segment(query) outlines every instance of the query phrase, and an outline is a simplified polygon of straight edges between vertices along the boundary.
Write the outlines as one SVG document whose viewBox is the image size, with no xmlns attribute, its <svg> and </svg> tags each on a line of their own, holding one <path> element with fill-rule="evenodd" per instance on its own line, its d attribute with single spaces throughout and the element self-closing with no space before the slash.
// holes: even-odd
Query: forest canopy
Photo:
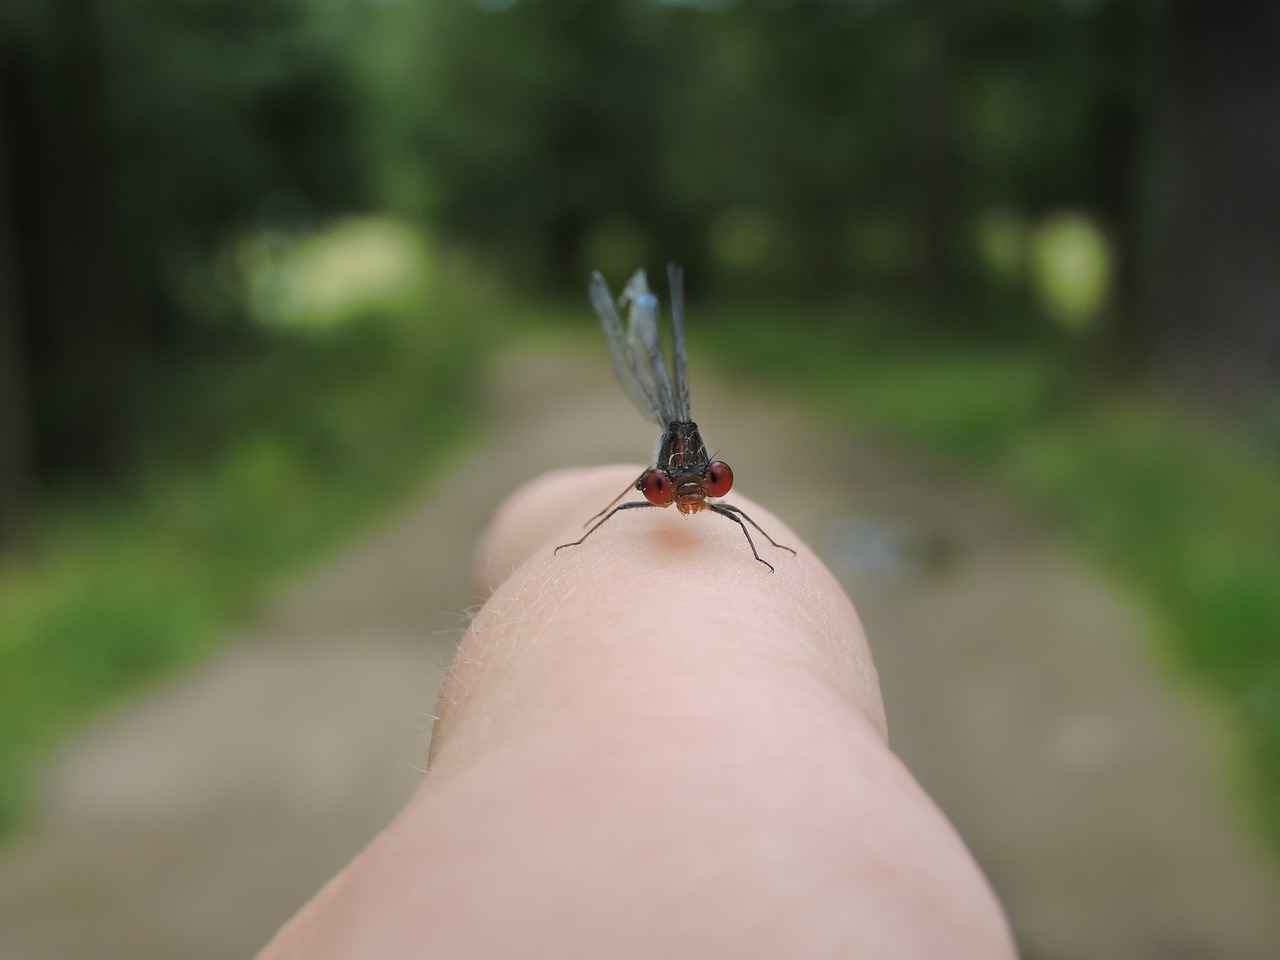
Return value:
<svg viewBox="0 0 1280 960">
<path fill-rule="evenodd" d="M 251 325 L 227 252 L 247 235 L 298 236 L 340 215 L 390 212 L 482 262 L 513 291 L 578 292 L 588 269 L 680 260 L 695 283 L 722 296 L 881 297 L 925 305 L 903 323 L 949 323 L 953 332 L 1016 338 L 1064 328 L 1122 376 L 1157 368 L 1185 373 L 1213 389 L 1276 384 L 1280 341 L 1276 325 L 1280 128 L 1276 120 L 1278 6 L 1261 0 L 703 0 L 77 0 L 12 0 L 0 16 L 0 540 L 11 539 L 30 492 L 69 478 L 103 480 L 129 467 L 137 386 L 215 344 L 244 339 Z"/>
</svg>

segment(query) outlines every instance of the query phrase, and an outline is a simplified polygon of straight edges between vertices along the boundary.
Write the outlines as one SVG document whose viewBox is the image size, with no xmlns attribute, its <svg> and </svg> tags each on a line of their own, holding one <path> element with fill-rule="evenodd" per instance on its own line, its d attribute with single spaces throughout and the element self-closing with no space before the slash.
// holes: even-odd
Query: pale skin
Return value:
<svg viewBox="0 0 1280 960">
<path fill-rule="evenodd" d="M 479 551 L 480 578 L 493 592 L 463 639 L 440 700 L 428 773 L 402 813 L 279 932 L 259 958 L 553 957 L 558 958 L 1010 958 L 1016 955 L 1001 907 L 952 826 L 889 749 L 876 671 L 860 624 L 848 597 L 817 558 L 774 515 L 736 494 L 729 496 L 797 557 L 755 540 L 776 574 L 754 560 L 738 526 L 707 512 L 684 518 L 673 508 L 623 511 L 579 546 L 551 553 L 554 546 L 580 537 L 581 523 L 641 472 L 637 465 L 549 474 L 520 490 L 501 508 Z"/>
</svg>

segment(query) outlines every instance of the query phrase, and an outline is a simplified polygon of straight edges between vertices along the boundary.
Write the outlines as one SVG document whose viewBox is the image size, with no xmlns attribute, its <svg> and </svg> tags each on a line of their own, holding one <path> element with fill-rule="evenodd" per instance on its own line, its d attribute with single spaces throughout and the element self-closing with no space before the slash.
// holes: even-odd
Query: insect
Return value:
<svg viewBox="0 0 1280 960">
<path fill-rule="evenodd" d="M 725 462 L 710 459 L 696 423 L 690 418 L 683 316 L 683 270 L 675 265 L 667 266 L 671 301 L 672 348 L 670 365 L 663 349 L 658 324 L 658 299 L 649 290 L 644 269 L 636 269 L 616 303 L 630 306 L 625 328 L 607 284 L 599 271 L 592 274 L 588 289 L 591 302 L 601 322 L 617 378 L 642 414 L 663 429 L 655 463 L 585 524 L 592 524 L 580 539 L 555 547 L 555 552 L 579 544 L 621 510 L 675 505 L 684 516 L 707 509 L 740 525 L 755 559 L 774 572 L 774 566 L 760 556 L 746 523 L 750 524 L 776 548 L 795 554 L 795 550 L 774 541 L 750 516 L 734 505 L 718 502 L 733 486 L 733 472 Z M 639 490 L 645 500 L 618 503 L 631 489 Z"/>
</svg>

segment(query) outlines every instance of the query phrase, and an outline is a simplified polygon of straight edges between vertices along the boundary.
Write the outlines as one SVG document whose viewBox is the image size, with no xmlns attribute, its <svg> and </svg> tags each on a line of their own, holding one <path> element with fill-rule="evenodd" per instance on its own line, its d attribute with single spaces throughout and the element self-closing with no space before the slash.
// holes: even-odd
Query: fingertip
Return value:
<svg viewBox="0 0 1280 960">
<path fill-rule="evenodd" d="M 644 468 L 635 464 L 553 471 L 526 483 L 503 503 L 480 544 L 476 566 L 480 589 L 486 594 L 544 590 L 549 577 L 574 596 L 577 608 L 621 620 L 645 607 L 644 617 L 660 609 L 667 622 L 702 623 L 712 634 L 736 628 L 738 637 L 753 637 L 764 647 L 766 634 L 794 644 L 793 655 L 812 654 L 811 666 L 856 701 L 882 739 L 887 732 L 875 668 L 857 614 L 844 590 L 822 561 L 771 512 L 735 494 L 737 511 L 750 518 L 756 537 L 741 525 L 684 516 L 673 510 L 632 511 L 593 534 L 589 544 L 555 552 L 556 546 L 569 544 L 587 532 L 583 523 L 631 487 Z M 504 584 L 515 570 L 533 559 L 526 585 Z M 773 544 L 761 542 L 762 531 L 779 539 Z M 752 559 L 752 541 L 760 554 Z"/>
<path fill-rule="evenodd" d="M 492 592 L 512 571 L 536 552 L 558 537 L 575 538 L 571 531 L 579 529 L 583 521 L 629 485 L 645 469 L 638 465 L 610 465 L 596 468 L 578 468 L 557 470 L 535 478 L 511 494 L 498 509 L 478 548 L 476 568 L 480 588 L 486 593 Z"/>
</svg>

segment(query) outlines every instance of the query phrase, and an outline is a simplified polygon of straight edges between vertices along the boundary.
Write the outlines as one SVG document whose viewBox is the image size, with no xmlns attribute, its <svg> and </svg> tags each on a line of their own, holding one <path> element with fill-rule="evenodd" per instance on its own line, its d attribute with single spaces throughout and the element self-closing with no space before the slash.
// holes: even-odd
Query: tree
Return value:
<svg viewBox="0 0 1280 960">
<path fill-rule="evenodd" d="M 11 197 L 12 173 L 8 146 L 18 125 L 14 114 L 18 108 L 16 87 L 21 83 L 19 53 L 12 44 L 0 42 L 0 553 L 12 548 L 23 538 L 30 483 L 30 455 L 27 416 L 28 410 L 26 352 L 23 336 L 26 327 L 19 288 L 20 269 L 17 261 L 17 231 Z"/>
<path fill-rule="evenodd" d="M 1162 243 L 1157 250 L 1150 324 L 1162 354 L 1182 378 L 1205 390 L 1235 394 L 1280 384 L 1280 175 L 1280 58 L 1280 5 L 1263 0 L 1184 0 L 1174 8 L 1170 156 Z"/>
<path fill-rule="evenodd" d="M 178 4 L 164 0 L 19 0 L 0 9 L 0 362 L 0 547 L 15 536 L 28 494 L 69 478 L 97 485 L 129 470 L 134 459 L 139 387 L 162 365 L 177 363 L 199 338 L 236 336 L 218 300 L 217 257 L 231 238 L 265 226 L 297 228 L 310 218 L 363 205 L 366 196 L 349 71 L 340 54 L 343 38 L 316 29 L 309 0 L 215 0 Z"/>
</svg>

